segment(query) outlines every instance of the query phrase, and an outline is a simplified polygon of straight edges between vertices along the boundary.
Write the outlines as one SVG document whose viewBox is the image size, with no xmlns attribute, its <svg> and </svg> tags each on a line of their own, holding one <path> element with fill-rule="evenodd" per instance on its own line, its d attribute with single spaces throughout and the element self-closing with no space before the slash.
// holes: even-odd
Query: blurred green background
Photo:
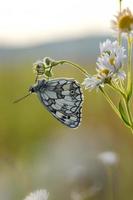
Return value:
<svg viewBox="0 0 133 200">
<path fill-rule="evenodd" d="M 95 62 L 98 55 L 99 42 L 104 40 L 106 36 L 92 36 L 73 40 L 62 41 L 44 44 L 27 48 L 0 48 L 0 199 L 7 200 L 21 200 L 32 191 L 43 188 L 48 190 L 50 194 L 49 199 L 76 200 L 86 199 L 103 200 L 133 200 L 133 137 L 128 129 L 126 129 L 122 123 L 113 112 L 108 104 L 100 92 L 95 92 L 83 91 L 84 95 L 84 100 L 82 122 L 79 128 L 74 130 L 67 128 L 54 119 L 42 105 L 34 94 L 17 104 L 13 104 L 13 101 L 27 93 L 28 89 L 34 82 L 34 75 L 32 71 L 32 64 L 38 59 L 48 56 L 54 59 L 67 59 L 85 66 L 89 73 L 95 73 Z M 74 78 L 82 83 L 84 77 L 75 69 L 67 65 L 59 66 L 54 69 L 54 77 L 65 77 Z M 117 159 L 115 163 L 111 165 L 100 160 L 99 157 L 104 152 L 113 152 Z M 117 98 L 109 89 L 108 91 L 116 101 Z"/>
</svg>

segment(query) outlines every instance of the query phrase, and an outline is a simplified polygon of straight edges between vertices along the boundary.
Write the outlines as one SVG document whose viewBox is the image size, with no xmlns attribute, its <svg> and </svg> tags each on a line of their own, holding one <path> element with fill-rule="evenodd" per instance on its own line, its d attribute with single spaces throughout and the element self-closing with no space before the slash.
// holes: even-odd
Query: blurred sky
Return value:
<svg viewBox="0 0 133 200">
<path fill-rule="evenodd" d="M 0 0 L 0 45 L 6 45 L 4 46 L 13 45 L 30 45 L 53 40 L 57 40 L 66 38 L 77 37 L 91 34 L 108 33 L 110 30 L 110 21 L 112 17 L 118 10 L 119 6 L 118 1 L 120 0 L 11 0 Z M 129 6 L 133 11 L 133 0 L 123 0 L 123 6 Z"/>
</svg>

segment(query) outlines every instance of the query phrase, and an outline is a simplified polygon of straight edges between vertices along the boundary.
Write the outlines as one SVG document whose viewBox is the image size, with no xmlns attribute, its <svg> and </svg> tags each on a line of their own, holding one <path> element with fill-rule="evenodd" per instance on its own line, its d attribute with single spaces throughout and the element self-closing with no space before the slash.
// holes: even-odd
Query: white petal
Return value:
<svg viewBox="0 0 133 200">
<path fill-rule="evenodd" d="M 124 80 L 126 77 L 126 73 L 123 71 L 119 71 L 117 74 L 117 75 L 120 80 Z"/>
<path fill-rule="evenodd" d="M 102 79 L 98 79 L 96 75 L 86 78 L 82 84 L 85 85 L 85 89 L 89 89 L 90 91 L 100 86 L 101 83 L 102 85 L 103 81 Z"/>
</svg>

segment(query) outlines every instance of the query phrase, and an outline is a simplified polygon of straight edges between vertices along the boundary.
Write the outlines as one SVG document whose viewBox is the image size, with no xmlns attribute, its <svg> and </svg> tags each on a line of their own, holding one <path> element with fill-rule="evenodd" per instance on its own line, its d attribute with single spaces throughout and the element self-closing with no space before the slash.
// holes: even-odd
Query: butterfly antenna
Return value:
<svg viewBox="0 0 133 200">
<path fill-rule="evenodd" d="M 17 103 L 31 95 L 31 92 L 26 95 L 14 101 L 13 103 Z"/>
</svg>

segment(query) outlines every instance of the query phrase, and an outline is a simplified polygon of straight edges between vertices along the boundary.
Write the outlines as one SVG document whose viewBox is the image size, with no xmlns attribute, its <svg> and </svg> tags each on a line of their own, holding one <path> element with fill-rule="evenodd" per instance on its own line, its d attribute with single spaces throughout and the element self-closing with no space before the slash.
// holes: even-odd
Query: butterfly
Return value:
<svg viewBox="0 0 133 200">
<path fill-rule="evenodd" d="M 43 78 L 43 79 L 38 80 L 34 85 L 30 87 L 29 92 L 29 94 L 14 102 L 15 103 L 16 103 L 21 100 L 33 93 L 36 93 L 44 107 L 58 120 L 65 125 L 71 128 L 75 128 L 78 127 L 81 121 L 82 108 L 83 98 L 83 94 L 81 90 L 81 88 L 78 82 L 72 79 L 58 79 L 48 80 L 48 81 Z"/>
</svg>

